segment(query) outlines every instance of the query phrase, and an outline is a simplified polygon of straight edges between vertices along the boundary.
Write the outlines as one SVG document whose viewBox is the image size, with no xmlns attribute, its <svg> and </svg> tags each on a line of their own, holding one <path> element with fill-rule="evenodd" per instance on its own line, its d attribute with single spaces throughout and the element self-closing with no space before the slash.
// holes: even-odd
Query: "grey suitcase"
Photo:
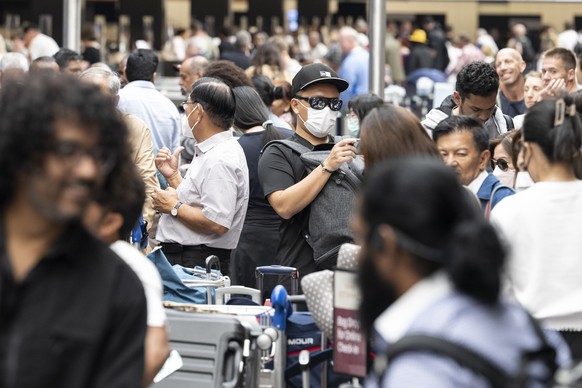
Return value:
<svg viewBox="0 0 582 388">
<path fill-rule="evenodd" d="M 170 343 L 172 348 L 178 351 L 183 361 L 183 365 L 180 369 L 153 386 L 159 388 L 191 388 L 196 387 L 207 388 L 256 387 L 260 365 L 259 352 L 256 346 L 256 336 L 261 333 L 253 332 L 251 325 L 246 325 L 234 315 L 185 312 L 167 309 Z"/>
</svg>

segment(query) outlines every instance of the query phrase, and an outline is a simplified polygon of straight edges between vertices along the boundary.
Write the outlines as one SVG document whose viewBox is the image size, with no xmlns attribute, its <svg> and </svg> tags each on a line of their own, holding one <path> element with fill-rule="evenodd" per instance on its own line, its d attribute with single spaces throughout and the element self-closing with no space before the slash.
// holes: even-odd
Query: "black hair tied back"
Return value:
<svg viewBox="0 0 582 388">
<path fill-rule="evenodd" d="M 448 249 L 449 257 L 447 269 L 450 278 L 455 288 L 460 292 L 468 295 L 485 304 L 493 304 L 498 301 L 501 287 L 500 274 L 504 263 L 505 253 L 500 241 L 493 227 L 484 221 L 474 219 L 459 223 L 455 229 Z"/>
</svg>

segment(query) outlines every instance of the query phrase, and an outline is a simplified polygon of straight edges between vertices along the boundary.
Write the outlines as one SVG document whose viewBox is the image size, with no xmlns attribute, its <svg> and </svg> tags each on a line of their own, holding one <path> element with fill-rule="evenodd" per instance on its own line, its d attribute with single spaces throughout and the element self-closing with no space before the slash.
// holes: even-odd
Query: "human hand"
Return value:
<svg viewBox="0 0 582 388">
<path fill-rule="evenodd" d="M 353 145 L 359 140 L 356 138 L 350 138 L 348 139 L 344 139 L 337 143 L 332 149 L 328 157 L 325 161 L 324 164 L 329 171 L 334 171 L 340 168 L 343 163 L 348 163 L 352 161 L 355 157 L 358 152 L 357 148 Z"/>
<path fill-rule="evenodd" d="M 162 174 L 162 175 L 168 179 L 178 173 L 179 159 L 180 154 L 185 147 L 180 146 L 171 154 L 168 148 L 164 147 L 158 151 L 158 153 L 155 158 L 155 163 L 156 167 Z"/>
<path fill-rule="evenodd" d="M 153 208 L 157 211 L 161 213 L 170 213 L 173 208 L 179 200 L 177 191 L 173 187 L 169 187 L 163 190 L 156 188 L 154 193 L 152 195 L 152 200 Z"/>
<path fill-rule="evenodd" d="M 563 78 L 554 79 L 550 80 L 548 84 L 545 88 L 541 90 L 538 100 L 538 102 L 542 100 L 549 99 L 554 99 L 559 97 L 567 91 L 565 82 Z"/>
</svg>

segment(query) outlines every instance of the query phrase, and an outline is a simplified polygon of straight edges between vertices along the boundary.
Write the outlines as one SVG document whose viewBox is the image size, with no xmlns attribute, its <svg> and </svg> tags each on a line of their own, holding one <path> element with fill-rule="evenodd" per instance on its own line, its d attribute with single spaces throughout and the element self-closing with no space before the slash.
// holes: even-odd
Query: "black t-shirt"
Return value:
<svg viewBox="0 0 582 388">
<path fill-rule="evenodd" d="M 245 221 L 245 223 L 262 224 L 279 224 L 280 218 L 272 208 L 266 199 L 263 190 L 259 181 L 258 168 L 260 152 L 263 147 L 263 138 L 265 131 L 257 132 L 247 133 L 238 139 L 239 143 L 243 149 L 247 163 L 249 174 L 249 184 L 250 188 L 249 197 L 249 201 Z M 284 129 L 278 129 L 279 133 L 285 138 L 290 137 L 294 132 Z"/>
<path fill-rule="evenodd" d="M 307 174 L 305 167 L 299 156 L 290 149 L 284 145 L 274 144 L 265 149 L 259 163 L 259 178 L 265 197 L 274 192 L 287 189 L 302 180 Z M 281 224 L 281 240 L 277 254 L 277 258 L 281 265 L 296 267 L 301 277 L 316 271 L 313 255 L 313 251 L 305 239 L 305 235 L 308 230 L 309 206 L 288 220 L 283 220 Z M 295 134 L 290 139 L 313 150 L 313 145 L 303 138 Z M 329 142 L 334 142 L 332 137 Z"/>
<path fill-rule="evenodd" d="M 518 115 L 525 113 L 526 109 L 525 104 L 525 100 L 523 99 L 519 101 L 511 101 L 505 97 L 503 93 L 500 91 L 499 96 L 501 108 L 503 113 L 513 118 Z"/>
<path fill-rule="evenodd" d="M 143 379 L 144 361 L 143 350 L 146 327 L 146 302 L 143 287 L 134 272 L 106 246 L 92 237 L 80 225 L 73 225 L 19 284 L 13 279 L 3 233 L 0 229 L 0 386 L 77 388 L 82 387 L 140 387 Z"/>
</svg>

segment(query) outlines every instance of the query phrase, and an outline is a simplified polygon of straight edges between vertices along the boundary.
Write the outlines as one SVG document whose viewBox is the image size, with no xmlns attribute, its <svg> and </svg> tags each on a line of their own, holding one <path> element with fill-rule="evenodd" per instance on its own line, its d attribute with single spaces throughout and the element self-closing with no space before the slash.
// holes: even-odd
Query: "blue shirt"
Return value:
<svg viewBox="0 0 582 388">
<path fill-rule="evenodd" d="M 158 91 L 152 82 L 146 81 L 132 81 L 120 90 L 118 108 L 125 112 L 133 114 L 146 122 L 151 131 L 155 152 L 165 146 L 173 152 L 180 144 L 180 118 L 178 110 L 171 100 Z"/>
<path fill-rule="evenodd" d="M 424 334 L 446 339 L 475 351 L 511 375 L 515 375 L 520 365 L 520 357 L 523 352 L 538 349 L 541 343 L 525 311 L 520 306 L 504 302 L 489 306 L 479 303 L 470 297 L 455 291 L 444 273 L 439 272 L 417 283 L 376 319 L 374 327 L 377 333 L 374 345 L 376 354 L 383 354 L 390 345 L 406 335 L 413 334 Z M 481 376 L 471 370 L 461 367 L 450 358 L 427 352 L 417 351 L 402 354 L 393 360 L 385 374 L 381 387 L 488 387 L 489 383 Z M 562 339 L 555 333 L 547 333 L 546 339 L 558 351 L 558 363 L 563 365 L 569 361 L 569 353 Z M 378 387 L 376 375 L 371 374 L 366 382 L 365 387 Z"/>
<path fill-rule="evenodd" d="M 353 97 L 357 95 L 368 93 L 369 89 L 369 63 L 370 59 L 368 51 L 361 47 L 356 47 L 346 56 L 342 63 L 339 73 L 339 77 L 345 79 L 349 84 L 348 88 L 343 92 L 341 93 L 340 97 L 343 101 L 344 104 L 347 108 L 347 102 Z"/>
</svg>

